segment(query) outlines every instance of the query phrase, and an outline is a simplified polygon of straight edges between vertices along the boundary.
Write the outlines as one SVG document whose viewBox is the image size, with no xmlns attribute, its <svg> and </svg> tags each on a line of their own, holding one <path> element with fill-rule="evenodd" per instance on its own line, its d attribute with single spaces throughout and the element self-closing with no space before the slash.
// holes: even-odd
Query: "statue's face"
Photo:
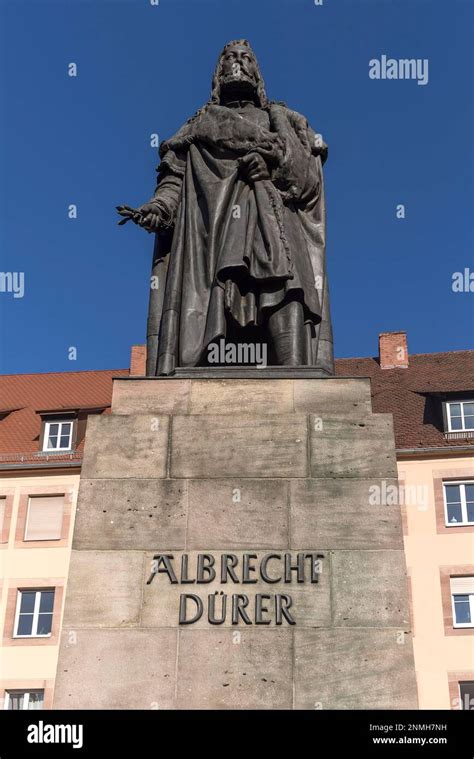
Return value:
<svg viewBox="0 0 474 759">
<path fill-rule="evenodd" d="M 256 89 L 258 82 L 258 67 L 256 59 L 251 50 L 244 46 L 235 45 L 227 49 L 223 58 L 221 75 L 223 84 L 235 84 L 239 83 L 251 85 Z"/>
</svg>

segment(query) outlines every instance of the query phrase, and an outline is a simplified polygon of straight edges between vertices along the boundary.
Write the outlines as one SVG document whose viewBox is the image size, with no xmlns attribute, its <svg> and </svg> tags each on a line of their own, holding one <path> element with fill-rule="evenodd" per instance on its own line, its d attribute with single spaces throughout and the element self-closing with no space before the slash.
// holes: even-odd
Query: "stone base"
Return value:
<svg viewBox="0 0 474 759">
<path fill-rule="evenodd" d="M 396 483 L 397 475 L 391 415 L 372 414 L 368 379 L 269 378 L 250 379 L 116 379 L 110 416 L 89 417 L 56 686 L 54 708 L 357 709 L 416 709 L 416 685 L 408 618 L 404 552 L 399 508 L 377 502 L 376 489 Z M 203 614 L 194 624 L 179 624 L 180 597 L 190 593 L 202 599 Z M 195 582 L 200 554 L 215 560 L 216 577 L 209 582 Z M 177 582 L 161 566 L 159 573 L 151 562 L 156 554 L 169 554 Z M 221 582 L 222 554 L 233 555 L 237 582 L 229 572 Z M 247 623 L 239 613 L 233 618 L 234 596 L 247 596 Z M 208 611 L 218 619 L 226 597 L 226 613 L 222 624 L 209 624 Z M 304 582 L 293 569 L 302 553 L 311 557 L 303 560 Z M 183 555 L 187 564 L 189 583 L 180 583 Z M 291 597 L 290 622 L 280 610 Z M 261 559 L 267 555 L 267 575 L 261 574 Z M 188 616 L 198 605 L 188 600 Z M 290 567 L 285 577 L 285 554 Z"/>
</svg>

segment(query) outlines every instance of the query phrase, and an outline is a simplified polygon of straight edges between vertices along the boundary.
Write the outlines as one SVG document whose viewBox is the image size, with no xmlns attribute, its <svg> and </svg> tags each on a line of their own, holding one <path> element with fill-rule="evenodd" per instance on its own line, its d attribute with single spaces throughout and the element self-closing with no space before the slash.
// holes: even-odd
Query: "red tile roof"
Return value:
<svg viewBox="0 0 474 759">
<path fill-rule="evenodd" d="M 442 398 L 443 394 L 470 393 L 474 399 L 474 351 L 452 351 L 451 352 L 424 354 L 409 354 L 409 368 L 381 369 L 377 358 L 352 358 L 336 360 L 336 374 L 340 376 L 363 376 L 370 377 L 374 413 L 393 413 L 397 449 L 435 448 L 451 446 L 474 446 L 474 438 L 464 438 L 446 441 L 444 434 L 442 412 Z"/>
<path fill-rule="evenodd" d="M 41 418 L 38 412 L 46 410 L 94 409 L 104 409 L 110 406 L 112 390 L 112 376 L 128 376 L 128 369 L 112 370 L 72 372 L 0 376 L 0 464 L 28 462 L 44 463 L 45 457 L 38 456 L 41 425 Z M 80 441 L 76 455 L 64 454 L 47 455 L 49 461 L 81 461 L 82 455 L 83 441 Z"/>
</svg>

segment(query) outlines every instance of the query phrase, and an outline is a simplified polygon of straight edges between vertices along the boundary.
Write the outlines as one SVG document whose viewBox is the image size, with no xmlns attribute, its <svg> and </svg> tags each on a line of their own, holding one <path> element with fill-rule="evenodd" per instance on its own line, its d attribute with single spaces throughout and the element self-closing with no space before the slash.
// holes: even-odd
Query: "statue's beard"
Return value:
<svg viewBox="0 0 474 759">
<path fill-rule="evenodd" d="M 229 96 L 242 97 L 247 97 L 250 99 L 255 99 L 257 88 L 257 84 L 254 78 L 242 70 L 238 76 L 233 73 L 230 73 L 222 77 L 220 81 L 220 89 L 221 99 L 223 95 L 226 100 Z"/>
</svg>

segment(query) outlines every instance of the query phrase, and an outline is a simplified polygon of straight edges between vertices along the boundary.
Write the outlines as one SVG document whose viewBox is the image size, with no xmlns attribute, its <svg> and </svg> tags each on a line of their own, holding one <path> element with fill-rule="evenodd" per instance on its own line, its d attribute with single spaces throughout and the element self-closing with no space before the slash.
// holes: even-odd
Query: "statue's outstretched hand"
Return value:
<svg viewBox="0 0 474 759">
<path fill-rule="evenodd" d="M 147 202 L 138 209 L 140 213 L 140 217 L 138 221 L 138 224 L 150 232 L 156 232 L 161 225 L 162 217 L 162 211 L 158 204 L 151 202 Z"/>
<path fill-rule="evenodd" d="M 121 206 L 117 206 L 117 211 L 123 218 L 118 222 L 120 226 L 130 220 L 147 230 L 149 232 L 156 232 L 161 227 L 166 227 L 170 225 L 166 218 L 162 207 L 154 201 L 150 201 L 136 209 L 125 205 Z"/>
<path fill-rule="evenodd" d="M 242 174 L 247 181 L 254 182 L 261 180 L 270 178 L 270 174 L 265 160 L 258 152 L 251 152 L 244 156 L 239 161 L 239 167 Z"/>
</svg>

